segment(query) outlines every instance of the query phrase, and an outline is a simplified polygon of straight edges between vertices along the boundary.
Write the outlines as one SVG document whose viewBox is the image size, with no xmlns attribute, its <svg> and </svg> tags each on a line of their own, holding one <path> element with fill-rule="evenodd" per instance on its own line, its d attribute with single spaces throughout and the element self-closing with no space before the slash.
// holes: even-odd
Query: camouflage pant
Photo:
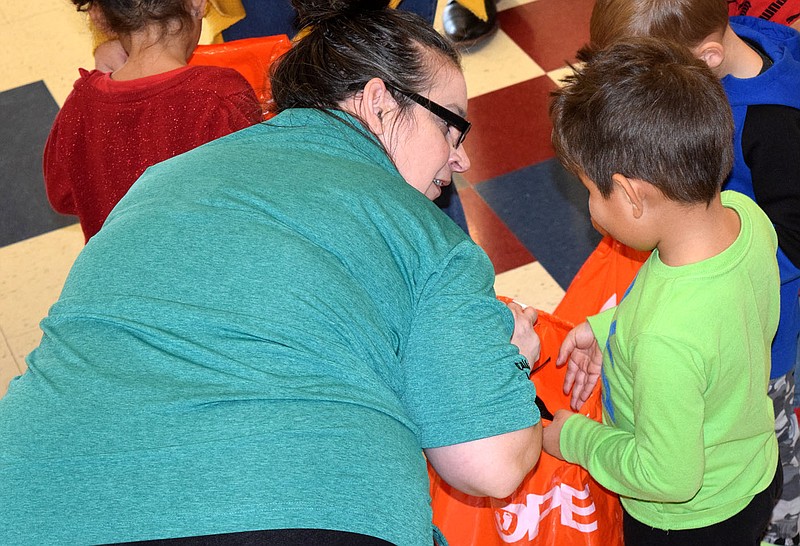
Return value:
<svg viewBox="0 0 800 546">
<path fill-rule="evenodd" d="M 793 406 L 795 386 L 794 371 L 770 381 L 768 393 L 773 402 L 775 417 L 775 429 L 778 441 L 780 458 L 783 472 L 783 491 L 780 498 L 773 511 L 771 522 L 764 540 L 768 542 L 778 542 L 778 539 L 785 539 L 795 537 L 798 533 L 798 521 L 800 517 L 800 464 L 798 460 L 798 423 Z"/>
</svg>

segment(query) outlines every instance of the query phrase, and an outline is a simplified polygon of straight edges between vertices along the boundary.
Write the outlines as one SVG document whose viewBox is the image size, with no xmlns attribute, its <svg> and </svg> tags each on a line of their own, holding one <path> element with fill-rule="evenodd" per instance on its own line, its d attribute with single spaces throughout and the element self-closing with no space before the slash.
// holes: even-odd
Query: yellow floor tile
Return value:
<svg viewBox="0 0 800 546">
<path fill-rule="evenodd" d="M 11 354 L 20 373 L 24 373 L 27 369 L 27 365 L 25 360 L 29 353 L 39 345 L 42 337 L 42 331 L 37 327 L 15 336 L 8 337 L 7 344 Z"/>
<path fill-rule="evenodd" d="M 24 21 L 35 16 L 50 12 L 55 12 L 75 11 L 73 4 L 68 0 L 38 0 L 34 1 L 26 0 L 4 0 L 0 6 L 0 12 L 8 22 Z M 58 23 L 55 20 L 54 25 Z"/>
<path fill-rule="evenodd" d="M 75 258 L 85 244 L 80 228 L 77 224 L 8 246 L 0 248 L 0 396 L 5 393 L 9 380 L 26 369 L 24 358 L 40 342 L 41 334 L 38 324 L 47 313 L 50 306 L 57 300 L 68 272 Z"/>
<path fill-rule="evenodd" d="M 501 29 L 486 44 L 476 51 L 463 54 L 462 63 L 467 84 L 468 94 L 470 98 L 488 93 L 544 75 L 543 69 L 537 64 L 507 35 Z"/>
<path fill-rule="evenodd" d="M 32 11 L 28 17 L 9 21 L 0 28 L 0 50 L 7 52 L 0 57 L 0 91 L 13 88 L 43 80 L 59 105 L 64 101 L 78 75 L 78 67 L 92 68 L 94 64 L 91 45 L 91 37 L 86 24 L 85 15 L 77 13 L 68 1 L 57 3 L 58 8 L 45 11 Z"/>
<path fill-rule="evenodd" d="M 31 48 L 31 55 L 33 59 L 37 59 L 41 65 L 34 64 L 38 73 L 47 75 L 44 79 L 45 83 L 58 104 L 62 104 L 71 90 L 74 82 L 79 77 L 78 68 L 93 69 L 94 61 L 92 54 L 92 41 L 83 14 L 71 13 L 66 18 L 70 25 L 65 24 L 62 32 L 55 32 L 43 43 L 47 44 L 42 47 L 42 41 L 37 41 L 36 46 Z M 48 35 L 51 29 L 51 23 L 50 16 L 37 16 L 30 20 L 29 32 L 34 36 Z"/>
<path fill-rule="evenodd" d="M 8 385 L 12 378 L 20 374 L 21 371 L 17 365 L 9 347 L 6 343 L 4 338 L 0 335 L 0 398 L 5 394 Z"/>
<path fill-rule="evenodd" d="M 1 248 L 0 249 L 0 329 L 8 340 L 39 329 L 38 324 L 58 297 L 67 274 L 75 258 L 85 244 L 80 228 L 77 224 Z"/>
<path fill-rule="evenodd" d="M 484 94 L 543 75 L 544 71 L 500 29 L 500 30 L 483 45 L 472 51 L 462 51 L 462 64 L 467 85 L 468 94 L 470 98 Z M 498 5 L 499 10 L 506 9 L 534 1 L 535 0 L 501 0 Z M 442 32 L 442 10 L 448 1 L 440 0 L 438 4 L 434 24 L 436 29 Z"/>
<path fill-rule="evenodd" d="M 555 70 L 551 71 L 547 73 L 548 77 L 558 85 L 562 87 L 564 78 L 565 78 L 573 73 L 573 69 L 569 67 L 565 67 Z M 574 68 L 578 68 L 582 66 L 582 63 L 576 63 Z"/>
<path fill-rule="evenodd" d="M 547 312 L 552 312 L 564 296 L 564 291 L 537 261 L 497 275 L 495 283 L 495 293 L 512 298 L 519 302 Z"/>
<path fill-rule="evenodd" d="M 534 2 L 535 0 L 500 0 L 498 3 L 498 11 L 502 11 Z"/>
</svg>

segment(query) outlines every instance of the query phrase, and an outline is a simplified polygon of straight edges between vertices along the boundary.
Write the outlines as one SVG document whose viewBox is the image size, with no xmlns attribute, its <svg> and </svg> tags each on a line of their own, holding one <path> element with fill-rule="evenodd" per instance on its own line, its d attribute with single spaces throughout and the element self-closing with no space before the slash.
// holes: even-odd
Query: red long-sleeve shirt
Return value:
<svg viewBox="0 0 800 546">
<path fill-rule="evenodd" d="M 253 90 L 247 81 L 235 70 L 208 66 L 188 66 L 159 75 L 128 81 L 111 80 L 109 74 L 81 69 L 81 75 L 56 118 L 45 147 L 43 165 L 47 196 L 53 208 L 63 214 L 78 215 L 87 242 L 100 229 L 108 214 L 147 167 L 260 121 L 262 112 Z"/>
</svg>

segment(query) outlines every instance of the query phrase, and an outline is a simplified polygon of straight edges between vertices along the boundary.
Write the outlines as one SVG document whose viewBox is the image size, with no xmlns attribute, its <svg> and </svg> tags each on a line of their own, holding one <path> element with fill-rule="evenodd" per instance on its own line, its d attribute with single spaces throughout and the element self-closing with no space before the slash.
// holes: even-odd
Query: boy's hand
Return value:
<svg viewBox="0 0 800 546">
<path fill-rule="evenodd" d="M 509 302 L 507 305 L 514 315 L 515 325 L 511 340 L 511 343 L 517 346 L 521 354 L 527 359 L 531 366 L 539 358 L 540 350 L 540 340 L 533 327 L 537 319 L 538 315 L 537 311 L 531 307 L 524 308 L 520 305 L 514 302 Z"/>
<path fill-rule="evenodd" d="M 588 322 L 583 322 L 571 330 L 567 335 L 560 349 L 556 365 L 561 366 L 566 362 L 567 366 L 563 389 L 565 394 L 572 393 L 570 406 L 577 412 L 590 396 L 600 376 L 602 365 L 602 353 Z"/>
<path fill-rule="evenodd" d="M 551 424 L 543 428 L 543 450 L 550 455 L 559 459 L 564 460 L 563 456 L 560 449 L 560 435 L 565 421 L 575 413 L 561 409 L 554 414 L 554 418 Z"/>
</svg>

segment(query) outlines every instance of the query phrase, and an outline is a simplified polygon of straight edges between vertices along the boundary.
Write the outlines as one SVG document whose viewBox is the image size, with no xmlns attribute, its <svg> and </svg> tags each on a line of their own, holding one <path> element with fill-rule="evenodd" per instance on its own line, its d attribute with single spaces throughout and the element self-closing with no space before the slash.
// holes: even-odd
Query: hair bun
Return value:
<svg viewBox="0 0 800 546">
<path fill-rule="evenodd" d="M 309 26 L 314 26 L 339 17 L 356 15 L 371 11 L 380 11 L 386 9 L 390 4 L 392 0 L 290 0 L 297 13 L 297 25 L 299 29 Z"/>
</svg>

